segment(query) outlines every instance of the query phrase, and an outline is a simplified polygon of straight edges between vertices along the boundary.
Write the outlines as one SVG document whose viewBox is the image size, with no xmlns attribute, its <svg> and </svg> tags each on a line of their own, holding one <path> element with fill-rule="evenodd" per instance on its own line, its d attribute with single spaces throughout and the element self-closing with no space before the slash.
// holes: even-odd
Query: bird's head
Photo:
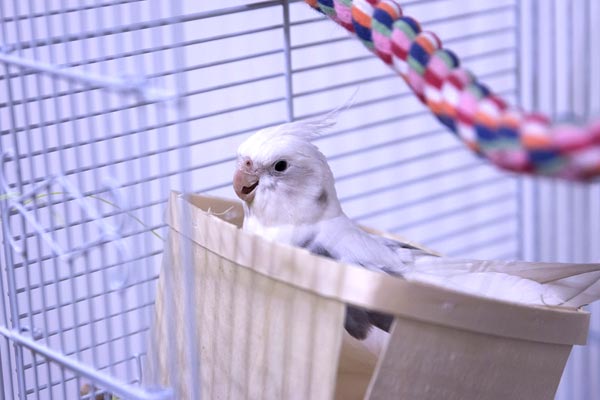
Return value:
<svg viewBox="0 0 600 400">
<path fill-rule="evenodd" d="M 334 179 L 325 157 L 310 140 L 335 123 L 335 114 L 331 113 L 319 119 L 292 122 L 260 130 L 242 143 L 238 148 L 237 165 L 233 181 L 234 190 L 239 198 L 245 202 L 245 212 L 256 218 L 264 225 L 272 226 L 287 224 L 311 224 L 323 219 L 338 216 L 341 210 L 334 186 Z"/>
</svg>

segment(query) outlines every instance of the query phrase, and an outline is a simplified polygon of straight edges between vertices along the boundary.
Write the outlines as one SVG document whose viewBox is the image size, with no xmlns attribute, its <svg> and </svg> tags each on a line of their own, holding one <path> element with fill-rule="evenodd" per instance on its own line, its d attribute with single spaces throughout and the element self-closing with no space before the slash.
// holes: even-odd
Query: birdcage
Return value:
<svg viewBox="0 0 600 400">
<path fill-rule="evenodd" d="M 337 25 L 301 1 L 285 0 L 201 2 L 145 0 L 25 1 L 0 1 L 0 60 L 2 64 L 0 110 L 0 197 L 2 224 L 2 270 L 0 274 L 0 398 L 68 399 L 77 398 L 169 399 L 181 396 L 179 383 L 185 382 L 188 398 L 199 398 L 202 383 L 193 380 L 200 375 L 203 346 L 215 347 L 219 338 L 199 336 L 196 318 L 183 318 L 178 326 L 154 333 L 158 293 L 163 314 L 195 309 L 201 290 L 219 299 L 216 288 L 194 287 L 194 247 L 184 239 L 168 247 L 177 253 L 183 279 L 157 284 L 166 241 L 173 240 L 164 215 L 172 191 L 232 198 L 231 181 L 237 144 L 258 129 L 291 120 L 314 116 L 341 105 L 359 88 L 351 109 L 344 113 L 336 128 L 316 139 L 334 170 L 338 192 L 346 213 L 363 225 L 406 237 L 453 257 L 588 262 L 600 259 L 599 250 L 593 246 L 600 238 L 599 186 L 504 173 L 473 155 L 420 104 L 401 79 Z M 557 121 L 582 123 L 598 113 L 600 51 L 596 45 L 600 4 L 591 0 L 408 0 L 401 3 L 405 11 L 441 37 L 481 79 L 509 102 L 546 113 Z M 593 306 L 588 345 L 573 349 L 556 397 L 566 399 L 595 398 L 600 391 L 597 375 L 599 326 Z M 249 315 L 234 315 L 232 324 L 242 336 L 248 319 L 267 320 L 269 316 L 249 308 Z M 169 385 L 149 378 L 157 360 L 165 364 Z M 156 354 L 157 343 L 165 349 L 185 349 L 184 364 L 176 352 Z M 184 221 L 192 221 L 189 207 L 177 211 Z M 191 223 L 178 225 L 181 234 L 191 236 Z M 264 361 L 285 364 L 284 359 L 271 360 L 265 354 Z M 176 290 L 179 304 L 169 300 Z"/>
</svg>

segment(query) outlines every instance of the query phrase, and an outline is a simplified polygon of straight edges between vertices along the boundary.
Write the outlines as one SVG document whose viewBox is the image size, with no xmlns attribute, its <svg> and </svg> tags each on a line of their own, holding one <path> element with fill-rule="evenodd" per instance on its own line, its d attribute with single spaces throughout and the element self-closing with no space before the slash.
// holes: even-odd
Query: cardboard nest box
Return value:
<svg viewBox="0 0 600 400">
<path fill-rule="evenodd" d="M 167 218 L 170 229 L 165 248 L 156 301 L 156 317 L 152 329 L 147 368 L 149 379 L 157 384 L 173 387 L 178 399 L 193 398 L 196 393 L 204 399 L 457 399 L 552 399 L 573 344 L 585 344 L 589 325 L 589 313 L 574 309 L 528 306 L 479 297 L 412 282 L 312 255 L 306 250 L 269 242 L 240 230 L 244 211 L 239 203 L 212 197 L 172 193 Z M 346 303 L 391 314 L 396 317 L 390 335 L 378 331 L 365 342 L 356 341 L 345 332 L 343 325 Z"/>
</svg>

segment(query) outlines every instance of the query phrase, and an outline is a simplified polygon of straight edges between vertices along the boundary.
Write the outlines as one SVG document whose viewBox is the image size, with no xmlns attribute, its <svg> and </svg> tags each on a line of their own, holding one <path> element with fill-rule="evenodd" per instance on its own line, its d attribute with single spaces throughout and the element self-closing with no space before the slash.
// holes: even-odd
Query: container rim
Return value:
<svg viewBox="0 0 600 400">
<path fill-rule="evenodd" d="M 491 335 L 540 342 L 569 345 L 586 343 L 589 327 L 590 313 L 584 310 L 566 307 L 527 305 L 478 296 L 419 282 L 414 282 L 314 255 L 304 249 L 268 241 L 256 235 L 242 231 L 240 227 L 243 220 L 243 208 L 240 202 L 213 196 L 172 192 L 167 210 L 167 223 L 174 232 L 242 267 L 254 271 L 271 279 L 345 303 L 392 314 L 400 318 L 408 318 L 439 325 Z"/>
</svg>

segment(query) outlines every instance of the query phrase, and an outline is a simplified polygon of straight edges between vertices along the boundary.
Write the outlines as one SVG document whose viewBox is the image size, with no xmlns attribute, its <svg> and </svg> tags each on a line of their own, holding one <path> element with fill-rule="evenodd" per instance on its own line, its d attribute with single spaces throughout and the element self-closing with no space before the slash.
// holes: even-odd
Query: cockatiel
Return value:
<svg viewBox="0 0 600 400">
<path fill-rule="evenodd" d="M 596 283 L 600 277 L 600 264 L 542 264 L 496 261 L 453 260 L 432 256 L 410 245 L 367 233 L 344 214 L 337 196 L 333 175 L 325 157 L 310 140 L 335 124 L 338 110 L 320 118 L 283 124 L 258 131 L 239 146 L 233 184 L 235 192 L 243 202 L 245 216 L 243 229 L 270 240 L 308 249 L 312 253 L 369 269 L 476 294 L 506 300 L 534 304 L 560 304 L 580 306 L 600 297 L 599 287 Z M 364 339 L 373 325 L 388 331 L 392 321 L 392 316 L 348 306 L 345 323 L 346 330 L 355 338 Z"/>
<path fill-rule="evenodd" d="M 406 263 L 413 263 L 415 254 L 412 248 L 406 248 L 400 243 L 368 234 L 362 230 L 343 213 L 336 192 L 333 175 L 324 156 L 310 140 L 320 132 L 335 123 L 334 114 L 322 119 L 286 124 L 260 131 L 243 143 L 238 150 L 238 166 L 234 176 L 234 188 L 236 193 L 244 202 L 245 215 L 243 229 L 271 240 L 305 248 L 315 254 L 374 270 L 402 271 Z M 347 309 L 345 327 L 352 336 L 362 339 L 367 335 L 371 324 L 388 331 L 393 318 L 385 315 L 351 307 Z"/>
</svg>

